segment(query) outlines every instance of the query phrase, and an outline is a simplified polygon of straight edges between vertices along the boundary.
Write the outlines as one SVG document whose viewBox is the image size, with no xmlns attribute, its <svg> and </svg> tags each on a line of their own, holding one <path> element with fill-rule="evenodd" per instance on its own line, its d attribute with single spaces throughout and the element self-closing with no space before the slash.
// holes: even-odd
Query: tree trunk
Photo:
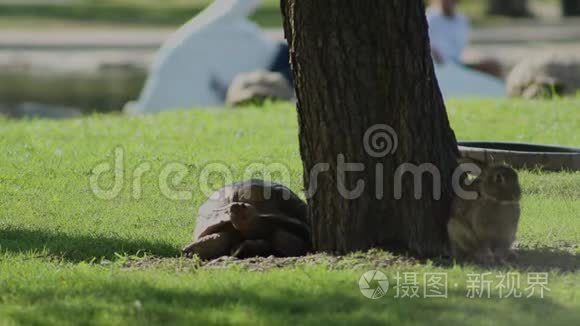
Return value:
<svg viewBox="0 0 580 326">
<path fill-rule="evenodd" d="M 420 255 L 440 254 L 447 245 L 446 223 L 452 196 L 451 175 L 456 166 L 457 146 L 454 133 L 450 127 L 441 94 L 435 76 L 430 50 L 423 0 L 355 1 L 318 0 L 314 1 L 282 0 L 282 6 L 298 101 L 298 116 L 300 131 L 300 145 L 306 189 L 317 191 L 309 193 L 309 219 L 312 227 L 314 247 L 320 251 L 340 253 L 364 250 L 374 247 L 387 248 L 401 245 Z M 414 187 L 414 176 L 407 172 L 401 179 L 395 170 L 407 163 L 428 168 L 438 168 L 442 183 L 427 174 L 421 178 L 418 187 Z M 362 163 L 365 171 L 341 173 L 340 157 L 347 163 Z M 364 182 L 364 190 L 359 195 L 342 193 L 338 188 L 343 184 L 347 191 L 360 187 L 360 181 Z M 374 128 L 378 137 L 375 142 L 363 140 Z M 397 191 L 397 180 L 402 180 L 400 200 Z M 420 191 L 419 199 L 415 198 L 414 190 Z M 434 198 L 440 189 L 441 199 Z M 328 171 L 315 174 L 327 166 Z M 378 153 L 384 148 L 389 153 Z"/>
<path fill-rule="evenodd" d="M 564 16 L 580 16 L 580 2 L 577 0 L 562 0 L 562 12 Z"/>
<path fill-rule="evenodd" d="M 527 5 L 527 0 L 489 0 L 488 5 L 488 14 L 493 15 L 500 15 L 514 17 L 525 17 L 530 16 L 530 12 Z"/>
</svg>

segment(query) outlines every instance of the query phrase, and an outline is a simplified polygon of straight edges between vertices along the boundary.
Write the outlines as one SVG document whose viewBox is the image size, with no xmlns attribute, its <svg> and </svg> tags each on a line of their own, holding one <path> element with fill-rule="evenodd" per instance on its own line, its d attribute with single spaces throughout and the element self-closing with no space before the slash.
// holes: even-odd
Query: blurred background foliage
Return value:
<svg viewBox="0 0 580 326">
<path fill-rule="evenodd" d="M 43 20 L 66 20 L 145 25 L 180 25 L 201 11 L 212 0 L 55 0 L 0 0 L 0 24 L 5 25 L 16 24 L 25 22 L 26 24 L 43 23 Z M 489 15 L 490 12 L 502 13 L 514 16 L 526 16 L 513 9 L 520 7 L 523 2 L 527 8 L 539 8 L 538 11 L 559 12 L 562 4 L 571 13 L 580 6 L 580 1 L 572 0 L 460 0 L 461 10 L 470 16 L 475 25 L 499 24 L 510 19 L 496 15 Z M 279 0 L 263 0 L 263 4 L 252 18 L 262 26 L 273 27 L 281 27 L 281 19 L 279 9 Z M 528 11 L 533 15 L 533 9 Z"/>
</svg>

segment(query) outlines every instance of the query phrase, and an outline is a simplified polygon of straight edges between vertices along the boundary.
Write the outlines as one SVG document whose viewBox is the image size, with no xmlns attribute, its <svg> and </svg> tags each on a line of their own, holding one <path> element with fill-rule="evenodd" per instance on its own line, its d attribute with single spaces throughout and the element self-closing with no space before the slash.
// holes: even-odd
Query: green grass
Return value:
<svg viewBox="0 0 580 326">
<path fill-rule="evenodd" d="M 301 188 L 302 168 L 298 147 L 295 111 L 289 105 L 275 104 L 267 107 L 242 110 L 215 110 L 185 111 L 130 118 L 117 115 L 96 115 L 74 120 L 60 121 L 0 119 L 0 320 L 0 324 L 192 324 L 280 324 L 353 323 L 378 324 L 571 325 L 580 319 L 579 309 L 580 173 L 521 172 L 524 193 L 522 221 L 517 240 L 532 255 L 543 252 L 542 258 L 531 266 L 531 270 L 546 271 L 545 262 L 566 265 L 566 271 L 551 270 L 546 298 L 499 299 L 499 289 L 493 289 L 492 299 L 467 299 L 466 294 L 468 273 L 486 271 L 474 266 L 434 266 L 427 262 L 412 265 L 398 264 L 382 268 L 392 282 L 396 272 L 418 272 L 420 282 L 425 272 L 448 272 L 449 299 L 396 299 L 392 288 L 383 299 L 373 301 L 361 296 L 357 283 L 366 267 L 333 270 L 322 264 L 259 272 L 252 272 L 233 267 L 225 270 L 198 269 L 196 264 L 179 258 L 179 249 L 190 240 L 195 221 L 194 211 L 205 200 L 196 180 L 205 166 L 219 162 L 231 168 L 234 180 L 243 178 L 243 168 L 253 162 L 285 164 L 291 173 L 290 186 L 298 192 Z M 509 140 L 580 146 L 580 98 L 551 101 L 491 101 L 469 100 L 451 101 L 447 107 L 458 139 Z M 91 192 L 89 180 L 92 169 L 100 163 L 113 161 L 113 152 L 118 146 L 124 149 L 124 186 L 119 196 L 111 200 L 100 200 Z M 159 174 L 169 163 L 183 163 L 188 170 L 187 177 L 172 188 L 191 192 L 193 198 L 175 201 L 164 197 L 159 187 Z M 162 258 L 160 264 L 136 268 L 126 266 L 127 255 L 143 255 L 143 251 Z M 133 170 L 148 162 L 152 170 L 143 176 L 141 199 L 134 199 Z M 513 271 L 522 273 L 521 289 L 525 289 L 526 270 L 515 266 Z M 225 181 L 211 177 L 211 185 L 217 189 Z M 488 270 L 495 276 L 502 270 Z"/>
</svg>

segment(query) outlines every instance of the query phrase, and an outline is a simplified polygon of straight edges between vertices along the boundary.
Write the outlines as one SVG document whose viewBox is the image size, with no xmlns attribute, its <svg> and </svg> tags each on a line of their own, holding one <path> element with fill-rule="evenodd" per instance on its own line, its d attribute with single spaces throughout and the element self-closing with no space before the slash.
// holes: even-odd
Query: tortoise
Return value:
<svg viewBox="0 0 580 326">
<path fill-rule="evenodd" d="M 280 184 L 256 179 L 252 179 L 226 186 L 216 192 L 200 207 L 193 238 L 193 242 L 183 249 L 184 256 L 191 257 L 196 254 L 203 260 L 209 260 L 228 255 L 243 259 L 258 256 L 266 257 L 272 255 L 282 257 L 303 256 L 310 250 L 311 240 L 311 234 L 306 220 L 307 206 L 298 196 L 285 186 Z"/>
</svg>

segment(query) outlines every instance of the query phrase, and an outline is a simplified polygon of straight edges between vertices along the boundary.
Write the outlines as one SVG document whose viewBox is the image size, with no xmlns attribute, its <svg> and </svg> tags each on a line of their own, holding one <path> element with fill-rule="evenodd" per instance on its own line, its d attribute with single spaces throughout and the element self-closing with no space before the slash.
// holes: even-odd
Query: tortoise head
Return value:
<svg viewBox="0 0 580 326">
<path fill-rule="evenodd" d="M 240 202 L 236 202 L 229 205 L 228 212 L 230 216 L 231 221 L 233 225 L 246 239 L 250 237 L 249 235 L 252 234 L 256 226 L 258 214 L 256 207 L 248 203 Z"/>
</svg>

